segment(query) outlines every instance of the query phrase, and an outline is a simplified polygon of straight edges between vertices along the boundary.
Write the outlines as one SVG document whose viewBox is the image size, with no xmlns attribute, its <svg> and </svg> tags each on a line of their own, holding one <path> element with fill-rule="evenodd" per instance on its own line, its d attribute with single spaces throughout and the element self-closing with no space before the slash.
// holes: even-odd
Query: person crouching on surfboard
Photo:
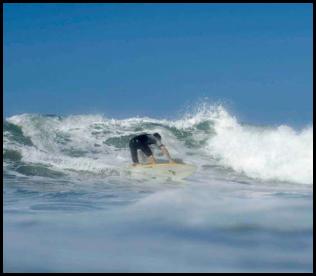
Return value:
<svg viewBox="0 0 316 276">
<path fill-rule="evenodd" d="M 174 163 L 174 162 L 171 158 L 169 153 L 167 149 L 161 142 L 161 137 L 159 133 L 149 134 L 145 133 L 134 137 L 130 140 L 129 145 L 131 153 L 133 164 L 131 165 L 135 166 L 139 164 L 139 162 L 137 152 L 138 149 L 142 151 L 147 157 L 149 161 L 150 164 L 155 164 L 156 162 L 151 149 L 150 149 L 149 145 L 153 145 L 153 144 L 159 147 L 162 152 L 168 159 L 170 163 Z"/>
</svg>

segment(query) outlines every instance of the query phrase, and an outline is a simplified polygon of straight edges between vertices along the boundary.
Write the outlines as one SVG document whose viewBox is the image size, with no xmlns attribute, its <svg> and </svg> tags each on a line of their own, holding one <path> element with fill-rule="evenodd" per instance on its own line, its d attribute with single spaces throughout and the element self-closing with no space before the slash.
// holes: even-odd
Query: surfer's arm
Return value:
<svg viewBox="0 0 316 276">
<path fill-rule="evenodd" d="M 162 145 L 160 148 L 160 149 L 164 155 L 168 158 L 169 162 L 172 163 L 174 162 L 171 157 L 166 147 Z"/>
</svg>

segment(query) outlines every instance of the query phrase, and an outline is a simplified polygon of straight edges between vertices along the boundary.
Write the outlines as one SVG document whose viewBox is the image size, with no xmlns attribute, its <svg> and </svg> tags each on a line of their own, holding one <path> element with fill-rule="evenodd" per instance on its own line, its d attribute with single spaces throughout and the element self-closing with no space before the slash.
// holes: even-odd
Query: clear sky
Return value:
<svg viewBox="0 0 316 276">
<path fill-rule="evenodd" d="M 99 113 L 116 118 L 125 118 L 139 115 L 160 118 L 176 116 L 180 110 L 206 97 L 211 101 L 226 102 L 243 121 L 268 124 L 285 123 L 303 125 L 312 122 L 312 77 L 313 73 L 312 56 L 312 4 L 77 4 L 4 4 L 4 117 L 22 113 L 35 113 L 65 115 L 74 114 L 94 114 Z"/>
</svg>

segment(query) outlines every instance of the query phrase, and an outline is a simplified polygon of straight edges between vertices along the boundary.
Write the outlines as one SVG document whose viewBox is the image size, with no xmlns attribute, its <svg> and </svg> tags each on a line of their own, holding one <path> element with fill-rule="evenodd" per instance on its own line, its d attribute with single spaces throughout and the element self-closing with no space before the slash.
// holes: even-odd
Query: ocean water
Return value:
<svg viewBox="0 0 316 276">
<path fill-rule="evenodd" d="M 52 115 L 22 114 L 6 118 L 3 131 L 4 205 L 3 234 L 4 272 L 313 272 L 313 125 L 297 130 L 288 125 L 272 126 L 259 126 L 243 124 L 222 106 L 201 105 L 197 110 L 174 120 L 146 118 L 111 119 L 100 115 L 77 115 L 64 117 Z M 126 173 L 126 168 L 130 161 L 128 142 L 133 135 L 143 132 L 159 132 L 172 157 L 177 160 L 196 165 L 198 171 L 183 182 L 161 179 L 134 178 Z M 155 154 L 159 160 L 165 159 L 155 148 Z"/>
</svg>

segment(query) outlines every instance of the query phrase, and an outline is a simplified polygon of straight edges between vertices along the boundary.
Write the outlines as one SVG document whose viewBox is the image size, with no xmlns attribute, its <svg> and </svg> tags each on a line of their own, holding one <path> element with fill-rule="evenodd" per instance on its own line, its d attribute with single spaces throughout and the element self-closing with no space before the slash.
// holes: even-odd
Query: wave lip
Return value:
<svg viewBox="0 0 316 276">
<path fill-rule="evenodd" d="M 260 127 L 240 125 L 236 119 L 226 114 L 220 120 L 215 121 L 215 128 L 216 134 L 213 139 L 209 139 L 207 147 L 210 153 L 219 158 L 219 162 L 224 166 L 230 167 L 239 172 L 244 173 L 248 176 L 265 180 L 275 179 L 276 180 L 293 182 L 307 184 L 313 184 L 313 127 L 311 126 L 306 128 L 301 131 L 294 131 L 291 127 L 284 125 L 277 127 Z"/>
</svg>

